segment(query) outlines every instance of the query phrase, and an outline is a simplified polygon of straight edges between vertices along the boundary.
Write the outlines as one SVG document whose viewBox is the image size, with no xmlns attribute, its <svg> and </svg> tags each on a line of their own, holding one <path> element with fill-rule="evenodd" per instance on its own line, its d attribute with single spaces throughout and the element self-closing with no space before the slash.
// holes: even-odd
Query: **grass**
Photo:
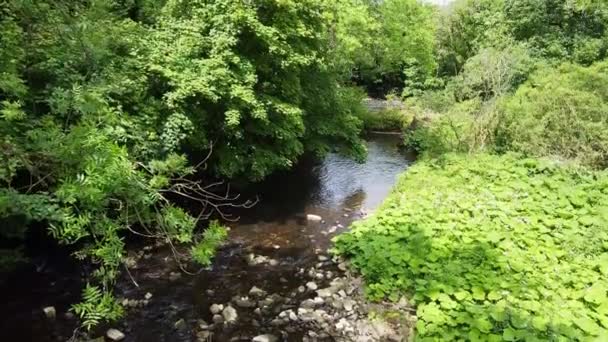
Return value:
<svg viewBox="0 0 608 342">
<path fill-rule="evenodd" d="M 386 109 L 378 112 L 366 111 L 358 117 L 363 121 L 365 131 L 399 132 L 403 131 L 412 123 L 413 116 L 404 110 L 400 109 Z"/>
<path fill-rule="evenodd" d="M 580 168 L 558 165 L 549 161 L 523 158 L 516 155 L 497 156 L 483 154 L 472 156 L 450 154 L 438 160 L 421 161 L 405 174 L 387 200 L 373 216 L 354 225 L 352 231 L 336 238 L 336 252 L 349 257 L 366 280 L 368 297 L 378 300 L 386 298 L 395 300 L 406 294 L 417 307 L 416 339 L 420 341 L 571 341 L 575 340 L 608 341 L 608 172 L 589 172 Z"/>
</svg>

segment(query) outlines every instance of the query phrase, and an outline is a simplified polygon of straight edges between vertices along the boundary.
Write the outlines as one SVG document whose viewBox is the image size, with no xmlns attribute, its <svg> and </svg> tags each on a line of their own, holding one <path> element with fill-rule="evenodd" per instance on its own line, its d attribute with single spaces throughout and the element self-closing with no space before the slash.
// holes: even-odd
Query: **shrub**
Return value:
<svg viewBox="0 0 608 342">
<path fill-rule="evenodd" d="M 352 258 L 352 264 L 362 273 L 367 283 L 366 291 L 370 298 L 378 300 L 385 298 L 396 300 L 405 293 L 417 307 L 417 339 L 421 341 L 444 341 L 457 340 L 480 341 L 539 341 L 606 340 L 608 336 L 608 231 L 608 173 L 587 171 L 536 159 L 526 159 L 510 154 L 502 157 L 482 154 L 472 157 L 450 154 L 439 160 L 421 161 L 407 172 L 391 195 L 373 216 L 355 224 L 353 230 L 336 238 L 336 252 Z"/>
<path fill-rule="evenodd" d="M 555 70 L 542 70 L 518 90 L 514 96 L 504 105 L 504 114 L 498 127 L 497 140 L 500 150 L 514 150 L 537 156 L 553 155 L 558 157 L 577 160 L 586 164 L 598 167 L 608 167 L 608 93 L 608 62 L 604 61 L 589 67 L 585 67 L 566 64 Z"/>
</svg>

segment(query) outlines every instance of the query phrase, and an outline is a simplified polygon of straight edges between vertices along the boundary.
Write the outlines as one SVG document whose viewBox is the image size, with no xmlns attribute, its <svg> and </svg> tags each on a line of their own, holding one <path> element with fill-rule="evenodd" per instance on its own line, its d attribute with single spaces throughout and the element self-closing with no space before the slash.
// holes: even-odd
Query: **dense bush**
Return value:
<svg viewBox="0 0 608 342">
<path fill-rule="evenodd" d="M 533 155 L 549 155 L 576 160 L 588 165 L 605 168 L 608 164 L 608 62 L 602 62 L 589 67 L 584 67 L 567 64 L 552 70 L 541 70 L 516 92 L 507 102 L 504 108 L 497 133 L 498 148 L 502 150 L 517 150 Z"/>
<path fill-rule="evenodd" d="M 404 175 L 394 191 L 377 212 L 364 221 L 356 223 L 352 231 L 336 238 L 336 247 L 338 252 L 351 258 L 353 264 L 367 280 L 367 294 L 374 299 L 389 298 L 395 300 L 405 294 L 417 308 L 417 341 L 467 340 L 472 341 L 540 341 L 605 340 L 608 336 L 608 233 L 608 172 L 592 173 L 542 160 L 526 159 L 511 155 L 501 157 L 486 155 L 469 156 L 447 155 L 438 160 L 419 162 Z"/>
</svg>

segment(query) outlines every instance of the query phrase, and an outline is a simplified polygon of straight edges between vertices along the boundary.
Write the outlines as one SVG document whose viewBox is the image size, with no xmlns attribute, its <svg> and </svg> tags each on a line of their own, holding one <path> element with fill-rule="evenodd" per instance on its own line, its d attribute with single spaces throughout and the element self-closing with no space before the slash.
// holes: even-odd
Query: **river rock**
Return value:
<svg viewBox="0 0 608 342">
<path fill-rule="evenodd" d="M 184 319 L 182 319 L 184 318 L 180 319 L 174 323 L 174 329 L 178 330 L 182 330 L 186 328 L 186 323 Z"/>
<path fill-rule="evenodd" d="M 276 342 L 278 341 L 278 337 L 275 336 L 270 334 L 266 334 L 262 335 L 259 335 L 253 338 L 252 341 L 253 342 Z"/>
<path fill-rule="evenodd" d="M 317 290 L 318 287 L 316 283 L 312 282 L 308 282 L 307 284 L 306 282 L 306 287 L 310 290 L 315 291 L 313 290 Z"/>
<path fill-rule="evenodd" d="M 125 338 L 125 334 L 121 332 L 121 331 L 117 329 L 112 328 L 108 330 L 107 329 L 106 335 L 110 340 L 115 341 L 119 341 Z"/>
<path fill-rule="evenodd" d="M 154 296 L 149 292 L 147 292 L 144 297 L 147 301 L 148 300 L 152 298 Z"/>
<path fill-rule="evenodd" d="M 250 296 L 263 297 L 266 295 L 266 291 L 263 290 L 258 287 L 255 286 L 250 289 L 252 290 L 249 290 L 249 294 Z"/>
<path fill-rule="evenodd" d="M 354 300 L 350 299 L 345 299 L 343 302 L 343 306 L 346 311 L 349 312 L 353 310 L 355 304 L 356 304 Z"/>
<path fill-rule="evenodd" d="M 252 254 L 248 254 L 246 258 L 248 264 L 251 266 L 259 265 L 260 264 L 269 262 L 269 258 L 265 256 L 260 255 L 256 255 L 251 253 Z"/>
<path fill-rule="evenodd" d="M 51 306 L 43 308 L 43 311 L 45 315 L 48 319 L 54 320 L 56 317 L 56 311 L 55 307 Z"/>
<path fill-rule="evenodd" d="M 237 312 L 232 306 L 228 306 L 222 311 L 222 315 L 226 323 L 233 323 L 237 320 L 238 316 Z"/>
<path fill-rule="evenodd" d="M 210 306 L 210 312 L 215 315 L 215 314 L 219 314 L 224 308 L 225 307 L 221 304 L 214 304 Z"/>
<path fill-rule="evenodd" d="M 307 215 L 307 220 L 313 222 L 318 222 L 322 221 L 322 217 L 318 215 L 310 214 Z"/>
</svg>

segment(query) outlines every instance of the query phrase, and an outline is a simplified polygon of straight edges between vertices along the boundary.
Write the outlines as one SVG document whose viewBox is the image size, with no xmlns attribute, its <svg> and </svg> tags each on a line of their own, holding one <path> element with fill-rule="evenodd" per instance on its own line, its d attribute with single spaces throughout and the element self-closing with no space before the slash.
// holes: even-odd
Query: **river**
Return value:
<svg viewBox="0 0 608 342">
<path fill-rule="evenodd" d="M 306 282 L 306 272 L 312 267 L 324 268 L 321 277 L 315 280 L 320 287 L 330 282 L 329 276 L 323 278 L 323 274 L 340 273 L 335 264 L 320 262 L 331 245 L 331 238 L 347 228 L 350 223 L 377 207 L 388 194 L 398 175 L 412 163 L 413 159 L 398 148 L 399 136 L 385 135 L 372 135 L 367 139 L 368 157 L 365 163 L 358 163 L 332 153 L 319 164 L 300 166 L 290 172 L 274 176 L 256 189 L 261 203 L 246 212 L 238 223 L 230 224 L 229 238 L 216 257 L 212 268 L 193 275 L 181 274 L 168 246 L 142 246 L 129 252 L 137 261 L 128 274 L 124 271 L 117 286 L 116 295 L 127 300 L 127 316 L 115 325 L 101 327 L 90 335 L 97 336 L 103 335 L 107 327 L 116 327 L 126 334 L 124 341 L 196 341 L 195 335 L 202 325 L 211 325 L 214 317 L 208 308 L 213 304 L 249 300 L 248 293 L 254 285 L 283 302 L 274 312 L 259 312 L 245 302 L 235 306 L 239 315 L 236 323 L 212 329 L 210 341 L 251 340 L 252 336 L 263 333 L 271 333 L 290 341 L 300 341 L 307 329 L 298 325 L 277 327 L 271 324 L 275 314 L 310 297 L 300 289 Z M 0 331 L 4 341 L 64 341 L 71 337 L 76 321 L 64 315 L 70 303 L 77 299 L 83 283 L 78 265 L 61 254 L 52 258 L 41 272 L 28 268 L 7 276 L 0 282 L 3 306 L 0 318 Z M 57 310 L 57 318 L 51 322 L 42 314 L 42 307 L 53 305 Z M 307 213 L 322 216 L 323 222 L 310 222 L 306 220 Z"/>
</svg>

